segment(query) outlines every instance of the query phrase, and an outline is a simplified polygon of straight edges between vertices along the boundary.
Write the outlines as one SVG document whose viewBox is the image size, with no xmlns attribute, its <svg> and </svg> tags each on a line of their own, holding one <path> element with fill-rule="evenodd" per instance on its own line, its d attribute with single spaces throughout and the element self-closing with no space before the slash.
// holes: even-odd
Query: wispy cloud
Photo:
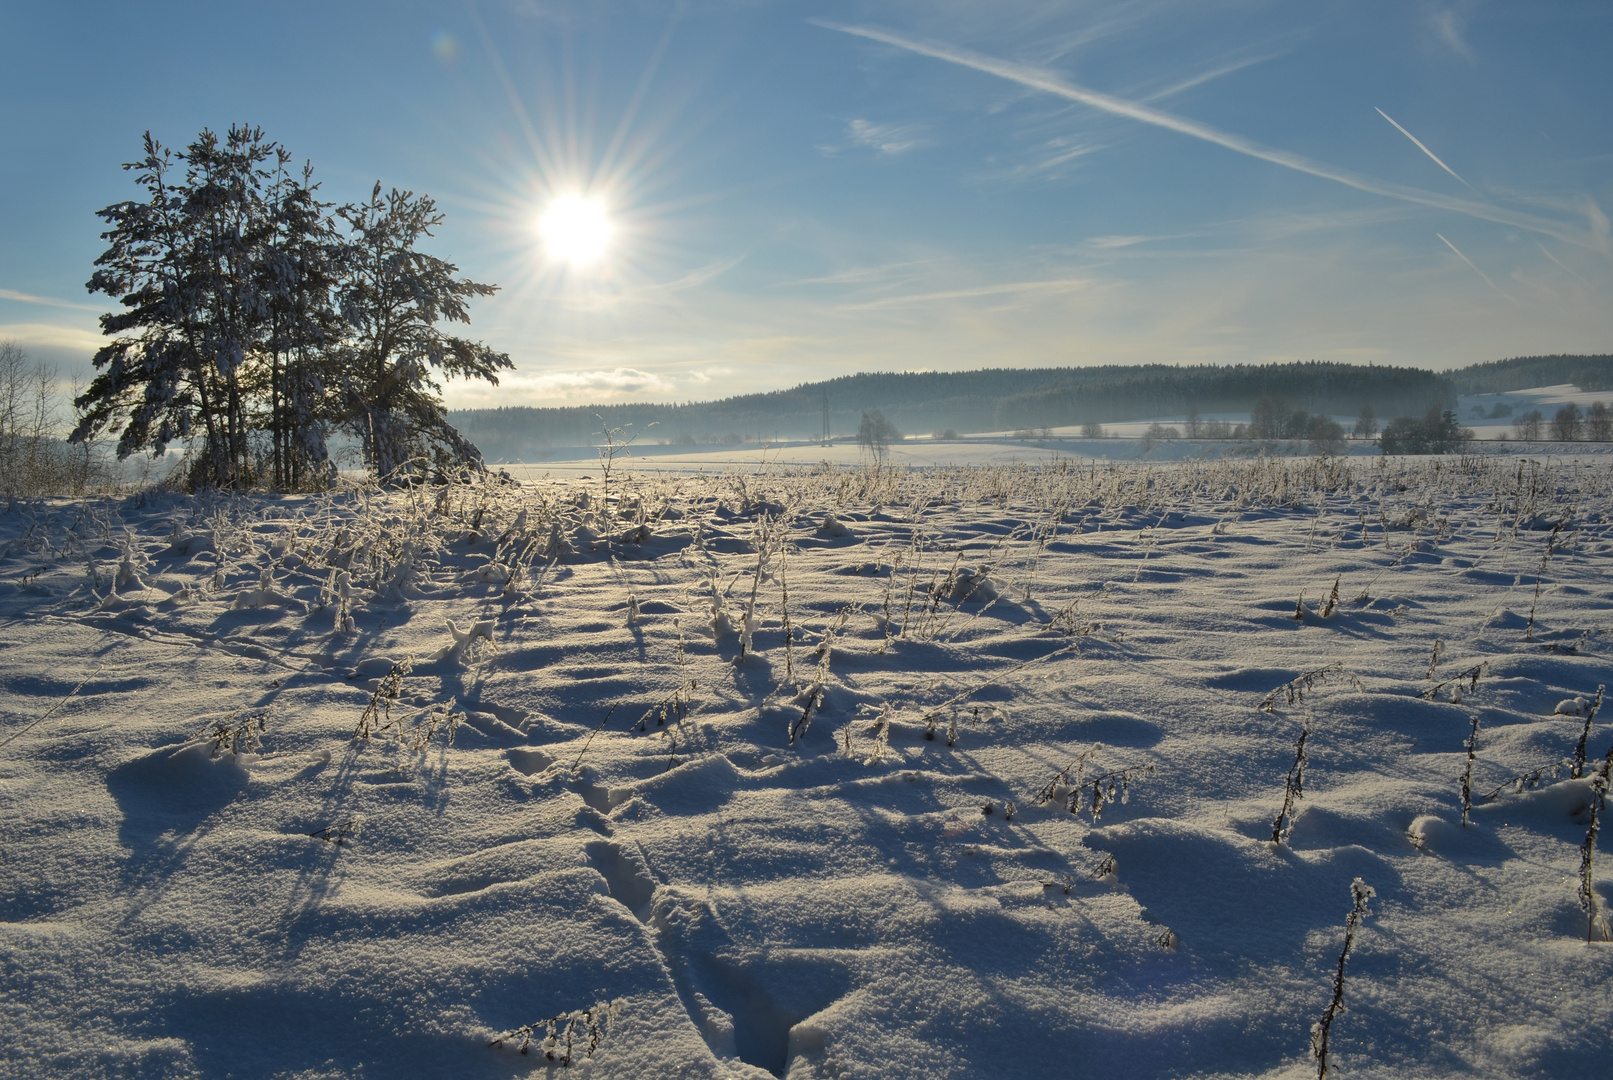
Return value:
<svg viewBox="0 0 1613 1080">
<path fill-rule="evenodd" d="M 889 297 L 853 304 L 843 305 L 843 311 L 866 310 L 899 305 L 918 304 L 949 300 L 970 299 L 991 296 L 1043 292 L 1065 292 L 1077 290 L 1091 283 L 1087 278 L 1064 278 L 1051 280 L 1002 283 L 990 285 Z"/>
<path fill-rule="evenodd" d="M 674 383 L 663 375 L 628 367 L 618 367 L 604 370 L 547 372 L 509 377 L 505 381 L 512 384 L 511 389 L 536 397 L 566 399 L 633 394 L 658 394 L 672 392 Z"/>
<path fill-rule="evenodd" d="M 0 300 L 4 300 L 65 309 L 101 312 L 106 309 L 100 306 L 39 296 L 10 289 L 0 288 Z"/>
<path fill-rule="evenodd" d="M 1436 231 L 1436 235 L 1454 253 L 1476 273 L 1495 291 L 1510 300 L 1514 299 L 1502 290 L 1475 264 L 1448 239 Z"/>
<path fill-rule="evenodd" d="M 1430 16 L 1429 23 L 1436 37 L 1452 51 L 1470 63 L 1475 62 L 1475 56 L 1470 46 L 1463 37 L 1464 21 L 1454 10 L 1442 9 L 1433 12 Z"/>
<path fill-rule="evenodd" d="M 854 118 L 848 122 L 846 129 L 847 144 L 840 146 L 828 146 L 820 148 L 829 153 L 837 153 L 849 146 L 872 150 L 876 153 L 885 156 L 896 156 L 927 145 L 928 141 L 924 136 L 924 127 L 916 124 L 881 124 L 861 118 Z"/>
<path fill-rule="evenodd" d="M 982 72 L 1103 111 L 1176 132 L 1220 146 L 1231 151 L 1372 194 L 1457 213 L 1550 236 L 1574 245 L 1604 250 L 1606 243 L 1573 231 L 1563 223 L 1486 204 L 1373 178 L 1285 151 L 1266 147 L 1252 140 L 1136 102 L 1071 84 L 1045 71 L 1014 62 L 997 59 L 950 46 L 919 43 L 882 30 L 813 20 L 813 24 Z"/>
<path fill-rule="evenodd" d="M 894 280 L 909 280 L 919 272 L 934 265 L 935 260 L 909 260 L 866 267 L 854 267 L 820 276 L 778 282 L 774 287 L 782 287 L 802 285 L 849 285 L 888 282 Z"/>
<path fill-rule="evenodd" d="M 1468 182 L 1452 169 L 1436 155 L 1423 143 L 1381 109 L 1375 107 L 1375 111 L 1405 136 L 1446 172 L 1465 186 L 1477 193 Z"/>
</svg>

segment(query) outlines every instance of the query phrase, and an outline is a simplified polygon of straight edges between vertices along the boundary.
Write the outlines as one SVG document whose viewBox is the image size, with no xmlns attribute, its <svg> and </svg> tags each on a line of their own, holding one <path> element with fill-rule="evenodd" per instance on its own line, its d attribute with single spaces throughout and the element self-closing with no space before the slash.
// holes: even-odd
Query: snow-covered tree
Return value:
<svg viewBox="0 0 1613 1080">
<path fill-rule="evenodd" d="M 480 453 L 449 424 L 435 374 L 484 379 L 496 385 L 498 370 L 514 367 L 507 356 L 484 345 L 443 333 L 438 323 L 469 322 L 468 300 L 494 293 L 498 287 L 456 277 L 458 267 L 415 248 L 443 220 L 431 197 L 394 189 L 384 197 L 378 181 L 368 201 L 342 207 L 337 213 L 350 230 L 345 275 L 339 289 L 340 308 L 349 325 L 349 338 L 342 364 L 340 421 L 362 443 L 366 464 L 380 476 L 418 475 L 462 464 L 480 464 Z"/>
<path fill-rule="evenodd" d="M 265 140 L 261 129 L 236 126 L 222 140 L 206 129 L 178 156 L 145 134 L 143 159 L 126 165 L 146 192 L 146 201 L 116 203 L 98 213 L 111 227 L 101 237 L 110 243 L 86 287 L 118 298 L 124 310 L 101 316 L 103 332 L 114 339 L 92 358 L 100 373 L 76 402 L 82 416 L 71 438 L 77 442 L 122 423 L 117 449 L 120 458 L 145 449 L 159 454 L 173 441 L 200 435 L 203 441 L 191 475 L 197 482 L 236 485 L 252 481 L 248 428 L 248 361 L 261 344 L 267 313 L 255 265 L 268 225 L 262 188 L 279 147 Z M 176 159 L 185 163 L 184 177 L 176 183 L 172 175 Z"/>
<path fill-rule="evenodd" d="M 296 176 L 287 170 L 284 152 L 267 198 L 273 231 L 260 264 L 261 288 L 267 301 L 270 326 L 266 343 L 268 377 L 265 425 L 271 435 L 271 457 L 274 484 L 285 489 L 324 485 L 333 471 L 326 439 L 335 366 L 345 327 L 332 301 L 347 250 L 329 212 L 330 204 L 319 201 L 309 164 Z"/>
</svg>

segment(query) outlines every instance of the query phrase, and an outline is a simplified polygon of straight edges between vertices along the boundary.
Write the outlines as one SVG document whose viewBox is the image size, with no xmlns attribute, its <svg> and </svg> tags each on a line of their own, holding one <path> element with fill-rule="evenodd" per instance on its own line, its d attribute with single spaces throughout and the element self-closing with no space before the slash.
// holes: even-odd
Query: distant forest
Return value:
<svg viewBox="0 0 1613 1080">
<path fill-rule="evenodd" d="M 1180 416 L 1194 407 L 1202 414 L 1247 413 L 1260 398 L 1282 399 L 1295 408 L 1349 422 L 1369 405 L 1380 421 L 1454 406 L 1458 394 L 1492 393 L 1570 382 L 1589 390 L 1613 388 L 1613 355 L 1525 357 L 1482 364 L 1444 373 L 1408 368 L 1314 362 L 1221 366 L 1156 365 L 857 374 L 778 391 L 682 404 L 631 403 L 555 408 L 521 407 L 454 411 L 448 419 L 492 461 L 538 460 L 597 443 L 603 427 L 620 428 L 643 443 L 729 443 L 811 439 L 822 434 L 825 408 L 832 437 L 854 437 L 864 412 L 879 411 L 903 433 L 1002 431 Z"/>
</svg>

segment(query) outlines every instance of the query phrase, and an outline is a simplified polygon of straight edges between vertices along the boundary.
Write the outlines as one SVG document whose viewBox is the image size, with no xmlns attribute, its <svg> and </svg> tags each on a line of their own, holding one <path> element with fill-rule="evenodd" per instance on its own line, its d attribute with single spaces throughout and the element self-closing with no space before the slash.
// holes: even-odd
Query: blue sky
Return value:
<svg viewBox="0 0 1613 1080">
<path fill-rule="evenodd" d="M 471 334 L 509 352 L 518 366 L 499 389 L 451 384 L 453 405 L 704 399 L 860 371 L 1115 363 L 1235 363 L 1309 358 L 1444 368 L 1520 354 L 1613 351 L 1613 132 L 1612 4 L 1141 0 L 1129 3 L 693 0 L 684 3 L 535 0 L 128 4 L 10 1 L 1 12 L 0 335 L 68 368 L 86 369 L 103 300 L 83 291 L 101 245 L 95 209 L 136 194 L 120 163 L 135 157 L 143 130 L 179 147 L 207 127 L 249 120 L 314 165 L 328 199 L 360 199 L 374 181 L 434 195 L 448 220 L 428 249 L 503 291 L 476 304 Z M 536 225 L 550 199 L 572 191 L 603 200 L 614 231 L 605 256 L 585 268 L 555 262 Z"/>
</svg>

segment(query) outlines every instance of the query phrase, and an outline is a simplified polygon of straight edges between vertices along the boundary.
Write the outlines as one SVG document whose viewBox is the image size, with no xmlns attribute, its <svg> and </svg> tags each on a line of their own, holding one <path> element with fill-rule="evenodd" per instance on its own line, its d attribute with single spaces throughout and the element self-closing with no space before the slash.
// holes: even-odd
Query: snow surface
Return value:
<svg viewBox="0 0 1613 1080">
<path fill-rule="evenodd" d="M 777 465 L 760 473 L 582 475 L 402 492 L 354 486 L 324 497 L 141 496 L 14 506 L 0 518 L 0 1073 L 7 1076 L 770 1077 L 1314 1076 L 1309 1030 L 1328 1004 L 1356 876 L 1378 891 L 1348 961 L 1344 1004 L 1331 1033 L 1333 1076 L 1599 1076 L 1613 1050 L 1613 944 L 1590 943 L 1577 891 L 1592 788 L 1563 769 L 1586 723 L 1558 708 L 1613 681 L 1613 471 L 1606 458 L 1473 457 L 852 469 Z M 1308 766 L 1287 842 L 1270 841 L 1304 723 Z M 1128 769 L 1123 799 L 1091 811 L 1093 776 Z M 1473 824 L 1463 827 L 1459 789 L 1476 716 Z M 1590 724 L 1589 768 L 1610 752 L 1612 709 Z M 1596 902 L 1613 902 L 1607 855 L 1597 852 Z"/>
</svg>

